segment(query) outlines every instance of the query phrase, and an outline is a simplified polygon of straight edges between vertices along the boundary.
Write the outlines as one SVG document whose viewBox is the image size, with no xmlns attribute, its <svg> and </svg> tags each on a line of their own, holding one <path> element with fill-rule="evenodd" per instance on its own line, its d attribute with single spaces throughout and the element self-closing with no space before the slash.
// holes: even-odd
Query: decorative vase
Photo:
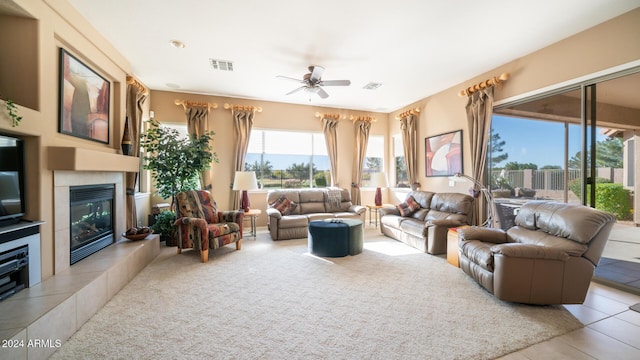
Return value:
<svg viewBox="0 0 640 360">
<path fill-rule="evenodd" d="M 130 131 L 129 119 L 126 116 L 125 122 L 121 144 L 122 153 L 125 155 L 130 155 L 132 151 L 132 141 Z"/>
</svg>

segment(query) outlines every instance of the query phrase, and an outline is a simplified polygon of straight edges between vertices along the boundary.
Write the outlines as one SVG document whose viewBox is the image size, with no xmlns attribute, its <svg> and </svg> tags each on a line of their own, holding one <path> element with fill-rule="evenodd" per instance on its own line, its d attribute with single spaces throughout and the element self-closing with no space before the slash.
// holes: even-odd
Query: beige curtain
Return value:
<svg viewBox="0 0 640 360">
<path fill-rule="evenodd" d="M 417 141 L 417 117 L 413 114 L 408 114 L 408 115 L 400 119 L 400 124 L 402 135 L 404 155 L 407 177 L 412 190 L 416 190 L 420 187 L 420 183 L 418 182 Z"/>
<path fill-rule="evenodd" d="M 489 142 L 492 112 L 493 94 L 494 87 L 491 86 L 472 93 L 469 97 L 466 107 L 467 116 L 470 135 L 472 170 L 471 176 L 486 186 L 485 181 L 485 174 L 488 142 Z M 476 201 L 475 213 L 479 216 L 474 216 L 473 223 L 475 225 L 482 224 L 486 216 L 486 204 L 482 201 Z"/>
<path fill-rule="evenodd" d="M 234 123 L 235 141 L 235 162 L 234 171 L 245 171 L 245 161 L 255 113 L 253 110 L 242 110 L 232 109 L 232 115 Z M 239 191 L 232 191 L 233 196 L 232 201 L 233 209 L 239 209 L 241 201 Z"/>
<path fill-rule="evenodd" d="M 362 120 L 358 120 L 354 122 L 355 132 L 354 157 L 352 172 L 352 202 L 356 205 L 361 205 L 361 196 L 360 189 L 361 181 L 369 135 L 371 125 L 371 121 Z"/>
<path fill-rule="evenodd" d="M 330 163 L 331 186 L 338 186 L 338 171 L 337 158 L 338 154 L 337 143 L 337 133 L 338 119 L 327 118 L 322 118 L 323 126 L 323 131 Z"/>
<path fill-rule="evenodd" d="M 198 137 L 207 132 L 208 126 L 208 115 L 209 111 L 207 106 L 185 106 L 185 113 L 187 121 L 188 134 Z M 212 191 L 212 182 L 211 169 L 206 169 L 199 174 L 201 189 Z"/>
<path fill-rule="evenodd" d="M 131 156 L 140 157 L 140 138 L 142 126 L 142 119 L 143 105 L 147 98 L 146 90 L 131 84 L 127 84 L 126 93 L 126 116 L 129 120 L 129 129 L 131 137 L 132 147 Z M 138 178 L 138 172 L 128 172 L 125 174 L 126 210 L 126 223 L 127 229 L 138 226 L 137 219 L 137 215 L 135 201 L 135 189 Z"/>
</svg>

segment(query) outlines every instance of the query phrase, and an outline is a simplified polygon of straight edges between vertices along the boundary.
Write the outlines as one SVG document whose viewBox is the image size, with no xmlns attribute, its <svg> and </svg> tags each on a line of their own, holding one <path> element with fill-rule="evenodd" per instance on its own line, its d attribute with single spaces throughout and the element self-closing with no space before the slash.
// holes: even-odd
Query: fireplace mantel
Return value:
<svg viewBox="0 0 640 360">
<path fill-rule="evenodd" d="M 58 147 L 50 146 L 48 149 L 48 157 L 49 170 L 86 171 L 103 171 L 126 172 L 138 172 L 140 163 L 138 157 L 129 156 L 80 148 L 70 147 Z"/>
</svg>

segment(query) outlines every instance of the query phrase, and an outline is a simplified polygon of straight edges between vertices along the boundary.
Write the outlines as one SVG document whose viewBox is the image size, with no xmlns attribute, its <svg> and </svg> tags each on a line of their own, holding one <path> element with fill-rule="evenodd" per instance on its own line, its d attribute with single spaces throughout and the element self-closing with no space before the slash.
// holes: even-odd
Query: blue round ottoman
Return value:
<svg viewBox="0 0 640 360">
<path fill-rule="evenodd" d="M 310 221 L 308 228 L 308 248 L 310 253 L 318 256 L 327 257 L 341 257 L 349 255 L 355 255 L 361 253 L 363 249 L 363 234 L 362 221 L 349 219 L 326 219 L 319 221 Z"/>
</svg>

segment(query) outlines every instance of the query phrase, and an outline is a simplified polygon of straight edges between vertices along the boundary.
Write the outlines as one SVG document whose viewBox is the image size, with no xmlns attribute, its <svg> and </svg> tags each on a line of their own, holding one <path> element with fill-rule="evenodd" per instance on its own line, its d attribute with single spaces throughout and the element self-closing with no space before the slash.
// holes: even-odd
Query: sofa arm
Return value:
<svg viewBox="0 0 640 360">
<path fill-rule="evenodd" d="M 348 210 L 349 212 L 353 212 L 359 215 L 363 214 L 366 210 L 366 207 L 359 205 L 351 205 Z"/>
<path fill-rule="evenodd" d="M 428 226 L 440 226 L 450 228 L 465 225 L 465 223 L 459 220 L 449 219 L 440 219 L 438 220 L 431 220 L 427 221 L 425 225 Z"/>
<path fill-rule="evenodd" d="M 476 240 L 489 243 L 500 244 L 507 243 L 507 236 L 506 231 L 498 228 L 487 228 L 475 226 L 460 228 L 458 230 L 459 239 L 462 241 Z"/>
<path fill-rule="evenodd" d="M 400 214 L 399 210 L 395 207 L 383 207 L 379 209 L 380 218 L 381 217 L 387 215 L 395 215 L 400 216 Z"/>
<path fill-rule="evenodd" d="M 266 213 L 268 217 L 272 217 L 276 219 L 281 219 L 282 217 L 282 213 L 276 209 L 272 208 L 267 208 L 266 211 Z"/>
<path fill-rule="evenodd" d="M 554 248 L 544 246 L 518 243 L 506 243 L 504 244 L 494 245 L 489 249 L 495 254 L 500 254 L 511 257 L 537 259 L 568 261 L 569 256 L 565 251 Z"/>
</svg>

